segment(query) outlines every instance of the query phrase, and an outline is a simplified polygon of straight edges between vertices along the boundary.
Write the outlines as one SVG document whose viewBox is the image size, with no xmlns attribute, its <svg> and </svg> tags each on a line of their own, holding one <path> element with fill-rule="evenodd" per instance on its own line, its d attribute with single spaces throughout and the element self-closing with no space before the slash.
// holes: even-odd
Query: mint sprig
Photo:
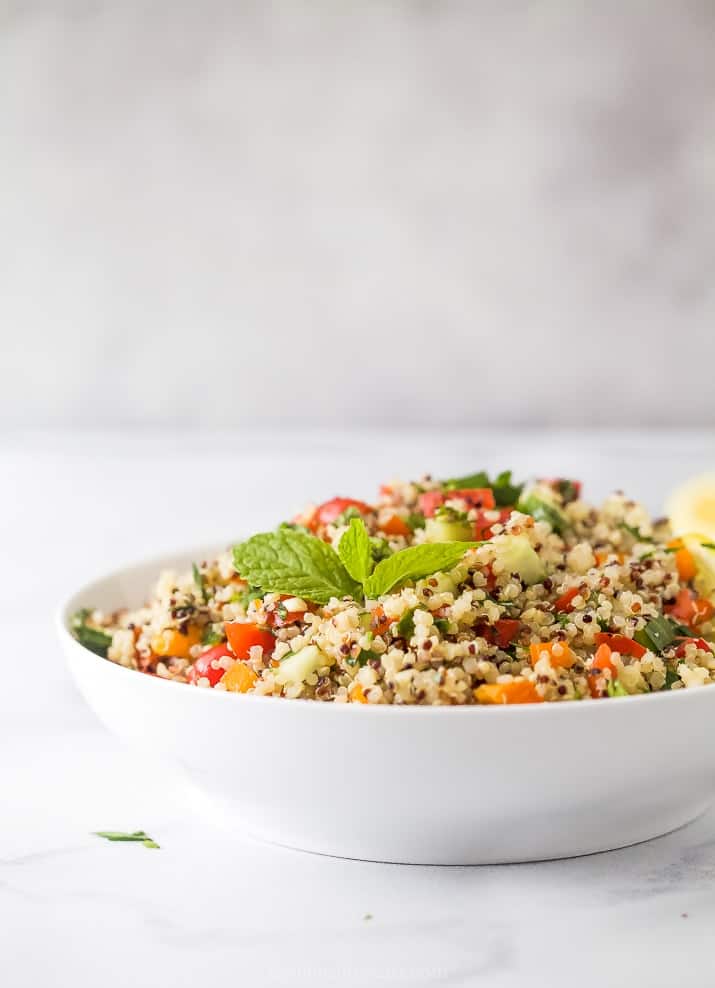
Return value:
<svg viewBox="0 0 715 988">
<path fill-rule="evenodd" d="M 295 530 L 279 529 L 278 531 L 258 534 L 233 548 L 234 565 L 238 574 L 252 586 L 259 586 L 263 591 L 298 596 L 323 605 L 333 597 L 354 596 L 359 592 L 359 586 L 349 573 L 332 547 L 318 538 Z"/>
<path fill-rule="evenodd" d="M 461 560 L 468 549 L 478 546 L 481 542 L 446 542 L 419 545 L 400 550 L 378 564 L 371 575 L 363 584 L 366 596 L 375 598 L 387 593 L 400 583 L 416 580 L 443 571 L 451 569 Z"/>
<path fill-rule="evenodd" d="M 453 568 L 463 557 L 467 550 L 482 543 L 476 542 L 446 542 L 413 546 L 397 552 L 373 566 L 370 537 L 362 519 L 352 519 L 348 531 L 342 536 L 337 553 L 329 544 L 314 536 L 287 529 L 256 535 L 233 548 L 234 565 L 239 575 L 251 585 L 260 586 L 262 591 L 299 596 L 319 604 L 325 604 L 333 597 L 374 598 L 389 592 L 397 585 Z"/>
</svg>

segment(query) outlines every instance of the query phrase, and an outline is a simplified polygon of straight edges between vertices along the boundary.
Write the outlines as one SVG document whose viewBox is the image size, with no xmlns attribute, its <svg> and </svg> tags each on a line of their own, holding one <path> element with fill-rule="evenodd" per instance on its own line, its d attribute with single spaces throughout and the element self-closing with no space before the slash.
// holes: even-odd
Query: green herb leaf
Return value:
<svg viewBox="0 0 715 988">
<path fill-rule="evenodd" d="M 479 472 L 461 477 L 449 479 L 441 483 L 442 487 L 446 490 L 475 489 L 482 488 L 486 488 L 490 486 L 488 475 L 484 470 Z"/>
<path fill-rule="evenodd" d="M 680 681 L 681 678 L 677 671 L 677 666 L 675 670 L 666 666 L 666 675 L 664 684 L 662 688 L 663 690 L 672 689 L 673 684 Z"/>
<path fill-rule="evenodd" d="M 240 603 L 244 610 L 248 608 L 249 604 L 253 601 L 258 599 L 262 599 L 265 595 L 264 591 L 261 588 L 249 586 L 248 587 L 235 593 L 231 598 L 231 602 Z"/>
<path fill-rule="evenodd" d="M 512 483 L 512 471 L 502 471 L 490 485 L 492 489 L 497 507 L 504 507 L 515 505 L 518 501 L 524 488 L 524 484 L 517 485 Z"/>
<path fill-rule="evenodd" d="M 365 665 L 369 660 L 373 659 L 379 659 L 381 658 L 379 654 L 371 650 L 362 649 L 359 653 L 356 661 L 361 667 Z"/>
<path fill-rule="evenodd" d="M 704 542 L 700 543 L 701 547 L 706 548 L 711 550 L 715 550 L 715 543 L 711 542 Z"/>
<path fill-rule="evenodd" d="M 370 539 L 364 522 L 361 517 L 350 519 L 349 527 L 341 537 L 338 547 L 338 554 L 345 568 L 352 578 L 360 583 L 364 582 L 369 576 L 374 566 Z"/>
<path fill-rule="evenodd" d="M 518 510 L 530 515 L 537 521 L 542 521 L 548 523 L 554 532 L 558 534 L 562 534 L 566 525 L 566 518 L 558 508 L 544 500 L 534 493 L 531 493 L 524 499 L 519 502 L 517 506 Z"/>
<path fill-rule="evenodd" d="M 426 518 L 424 514 L 420 513 L 411 513 L 406 516 L 405 521 L 408 526 L 413 532 L 419 529 L 424 529 L 426 524 Z"/>
<path fill-rule="evenodd" d="M 637 541 L 643 543 L 653 543 L 654 539 L 649 536 L 645 536 L 640 532 L 638 528 L 631 526 L 624 522 L 620 522 L 620 527 L 629 534 Z"/>
<path fill-rule="evenodd" d="M 449 627 L 449 620 L 442 618 L 436 618 L 433 622 L 435 628 L 443 635 L 448 633 Z"/>
<path fill-rule="evenodd" d="M 142 843 L 145 847 L 158 849 L 159 845 L 144 831 L 130 832 L 101 831 L 103 832 L 94 832 L 94 836 L 98 836 L 111 842 L 127 842 Z"/>
<path fill-rule="evenodd" d="M 326 604 L 332 597 L 355 596 L 359 594 L 359 587 L 352 578 L 331 546 L 316 537 L 288 529 L 282 529 L 275 532 L 261 533 L 234 547 L 233 552 L 234 565 L 240 576 L 252 585 L 258 585 L 265 591 L 299 596 L 317 603 Z"/>
<path fill-rule="evenodd" d="M 661 615 L 651 620 L 641 629 L 634 634 L 634 639 L 646 648 L 658 654 L 675 641 L 679 635 L 675 625 L 669 618 Z"/>
<path fill-rule="evenodd" d="M 575 482 L 566 478 L 559 478 L 554 485 L 555 489 L 561 497 L 564 504 L 570 503 L 578 498 L 579 494 L 579 488 Z"/>
<path fill-rule="evenodd" d="M 491 488 L 497 507 L 504 507 L 516 504 L 525 485 L 516 485 L 512 483 L 512 471 L 503 471 L 492 482 L 484 470 L 479 472 L 459 478 L 455 478 L 445 481 L 442 486 L 446 490 L 453 490 L 483 488 Z"/>
<path fill-rule="evenodd" d="M 362 519 L 362 515 L 359 509 L 352 505 L 350 505 L 339 514 L 337 515 L 332 524 L 337 527 L 349 524 L 353 519 Z"/>
<path fill-rule="evenodd" d="M 436 573 L 454 568 L 468 550 L 483 543 L 477 542 L 443 542 L 409 547 L 396 553 L 379 563 L 372 574 L 364 583 L 365 593 L 368 597 L 374 598 L 387 593 L 398 584 L 419 579 Z"/>
<path fill-rule="evenodd" d="M 397 633 L 399 637 L 409 640 L 414 633 L 415 628 L 414 615 L 416 608 L 412 608 L 404 613 L 397 623 Z"/>
<path fill-rule="evenodd" d="M 87 619 L 92 613 L 90 609 L 86 608 L 77 612 L 71 619 L 71 631 L 79 643 L 97 655 L 106 658 L 110 646 L 112 642 L 112 635 L 87 623 Z"/>
<path fill-rule="evenodd" d="M 223 634 L 216 631 L 209 625 L 207 625 L 203 633 L 201 643 L 204 645 L 215 645 L 225 641 L 225 637 Z"/>
<path fill-rule="evenodd" d="M 194 582 L 198 588 L 201 599 L 205 604 L 207 601 L 207 596 L 204 576 L 201 573 L 196 563 L 192 563 L 192 570 Z"/>
</svg>

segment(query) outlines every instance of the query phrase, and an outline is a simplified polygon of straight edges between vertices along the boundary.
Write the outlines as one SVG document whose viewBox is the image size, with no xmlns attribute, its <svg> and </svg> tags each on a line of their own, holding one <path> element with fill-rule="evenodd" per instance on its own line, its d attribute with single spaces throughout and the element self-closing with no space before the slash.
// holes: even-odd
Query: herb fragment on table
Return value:
<svg viewBox="0 0 715 988">
<path fill-rule="evenodd" d="M 92 832 L 97 836 L 112 842 L 130 842 L 139 843 L 148 848 L 159 849 L 160 845 L 153 840 L 146 832 L 142 831 L 131 832 L 109 831 L 103 831 L 99 832 Z"/>
</svg>

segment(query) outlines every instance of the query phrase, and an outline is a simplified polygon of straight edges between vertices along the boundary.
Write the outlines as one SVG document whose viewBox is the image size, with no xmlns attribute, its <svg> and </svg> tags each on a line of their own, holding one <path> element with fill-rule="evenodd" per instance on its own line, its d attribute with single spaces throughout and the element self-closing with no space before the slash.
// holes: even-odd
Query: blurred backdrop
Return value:
<svg viewBox="0 0 715 988">
<path fill-rule="evenodd" d="M 510 425 L 715 425 L 712 370 L 715 365 L 715 5 L 708 0 L 667 3 L 484 2 L 136 3 L 120 0 L 0 1 L 0 412 L 4 426 L 232 427 Z"/>
</svg>

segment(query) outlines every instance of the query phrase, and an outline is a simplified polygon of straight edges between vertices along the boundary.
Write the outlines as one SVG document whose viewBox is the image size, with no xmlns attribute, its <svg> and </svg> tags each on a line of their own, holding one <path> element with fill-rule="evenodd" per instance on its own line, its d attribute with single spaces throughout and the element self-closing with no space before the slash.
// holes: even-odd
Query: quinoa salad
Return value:
<svg viewBox="0 0 715 988">
<path fill-rule="evenodd" d="M 187 573 L 162 572 L 144 607 L 107 613 L 85 608 L 73 617 L 71 630 L 80 643 L 107 660 L 142 673 L 204 689 L 339 703 L 450 705 L 514 704 L 612 698 L 708 685 L 715 680 L 715 542 L 700 534 L 673 532 L 667 518 L 652 520 L 642 506 L 617 491 L 597 507 L 582 499 L 579 482 L 560 478 L 515 484 L 509 471 L 492 478 L 482 472 L 457 479 L 386 483 L 373 503 L 339 496 L 232 547 L 215 559 L 198 559 Z"/>
</svg>

